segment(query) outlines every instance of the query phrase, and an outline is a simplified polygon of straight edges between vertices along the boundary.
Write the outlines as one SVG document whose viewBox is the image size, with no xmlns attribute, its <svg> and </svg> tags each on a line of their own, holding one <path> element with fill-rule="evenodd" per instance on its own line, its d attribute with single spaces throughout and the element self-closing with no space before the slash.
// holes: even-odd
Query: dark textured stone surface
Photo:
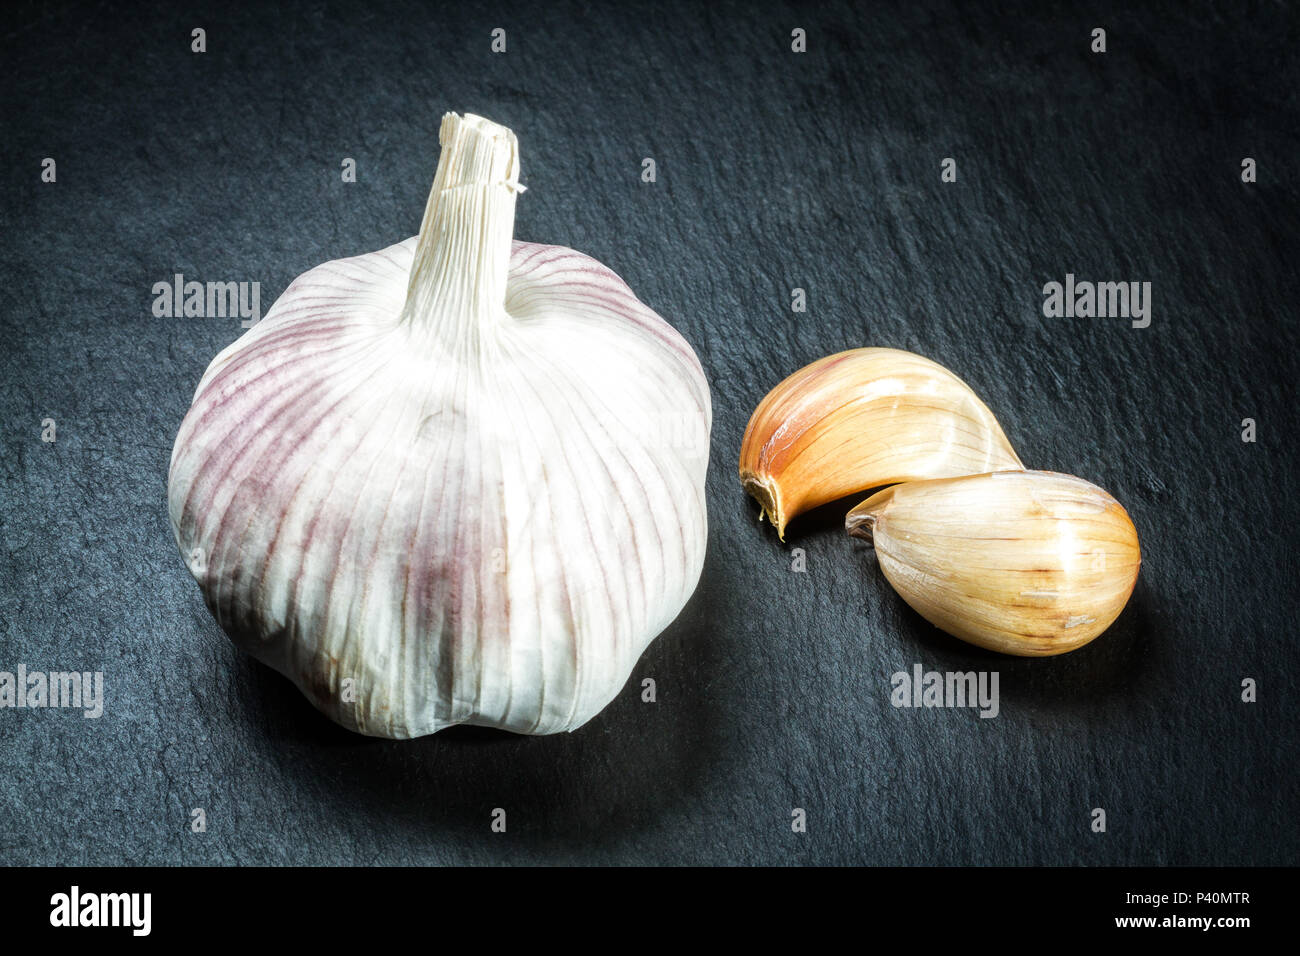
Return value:
<svg viewBox="0 0 1300 956">
<path fill-rule="evenodd" d="M 0 860 L 24 863 L 439 863 L 534 862 L 1220 864 L 1295 863 L 1300 847 L 1296 775 L 1296 438 L 1297 16 L 1283 5 L 1083 12 L 1074 4 L 1003 5 L 997 18 L 953 2 L 867 15 L 844 6 L 645 5 L 616 14 L 599 5 L 407 5 L 372 2 L 307 5 L 296 12 L 21 7 L 4 28 L 0 419 L 0 667 L 104 670 L 108 712 L 98 721 L 61 711 L 0 711 Z M 710 550 L 698 595 L 635 669 L 658 680 L 659 703 L 641 704 L 634 685 L 579 733 L 537 740 L 463 729 L 404 744 L 355 737 L 321 719 L 286 681 L 235 652 L 209 616 L 169 536 L 164 493 L 171 442 L 206 362 L 240 332 L 234 320 L 153 318 L 151 284 L 171 276 L 262 282 L 264 311 L 295 275 L 325 260 L 375 250 L 416 231 L 436 160 L 438 119 L 445 109 L 480 112 L 518 131 L 528 192 L 518 204 L 517 237 L 572 246 L 605 261 L 695 346 L 714 388 Z M 981 652 L 938 633 L 898 600 L 832 508 L 797 523 L 783 547 L 739 491 L 734 466 L 748 412 L 778 379 L 816 357 L 860 344 L 910 348 L 953 368 L 987 400 L 1027 464 L 1097 481 L 1128 507 L 1146 558 L 1130 607 L 1103 638 L 1064 659 L 1013 660 Z M 889 674 L 917 662 L 941 670 L 999 670 L 1002 714 L 890 708 Z M 1153 324 L 1139 331 L 1121 319 L 1043 319 L 1041 286 L 1065 277 L 1153 282 Z M 1091 27 L 1108 28 L 1108 54 L 1088 52 Z M 508 808 L 509 834 L 489 833 L 491 808 Z M 793 26 L 809 30 L 809 53 L 788 52 Z M 208 29 L 208 53 L 189 53 L 191 27 Z M 58 160 L 58 185 L 38 181 L 43 156 Z M 488 52 L 494 26 L 508 29 L 509 53 Z M 358 159 L 359 183 L 339 182 L 342 157 Z M 1258 159 L 1259 183 L 1240 182 L 1241 157 Z M 658 160 L 658 184 L 638 181 L 643 156 Z M 1244 676 L 1259 680 L 1259 703 L 1239 702 Z M 808 313 L 789 312 L 791 287 L 808 290 Z M 1090 808 L 1107 809 L 1108 833 L 1090 833 Z M 208 832 L 189 832 L 190 808 L 206 808 Z M 939 182 L 944 156 L 957 158 L 959 182 Z M 808 810 L 809 832 L 789 832 L 794 806 Z M 1258 420 L 1258 443 L 1240 441 L 1242 418 Z M 806 549 L 808 573 L 790 572 L 792 547 Z M 58 420 L 57 443 L 40 442 L 44 417 Z"/>
</svg>

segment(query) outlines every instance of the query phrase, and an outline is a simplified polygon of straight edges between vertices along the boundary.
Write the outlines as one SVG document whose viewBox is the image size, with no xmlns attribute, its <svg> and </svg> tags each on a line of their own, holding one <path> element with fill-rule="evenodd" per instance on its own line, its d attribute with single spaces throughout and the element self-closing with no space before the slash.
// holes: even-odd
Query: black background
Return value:
<svg viewBox="0 0 1300 956">
<path fill-rule="evenodd" d="M 0 669 L 104 670 L 107 713 L 0 710 L 0 858 L 13 863 L 800 863 L 1277 864 L 1297 861 L 1295 553 L 1297 14 L 1282 4 L 1022 5 L 420 4 L 371 2 L 283 6 L 16 6 L 3 28 L 3 256 L 0 260 Z M 206 363 L 239 334 L 238 320 L 154 318 L 151 286 L 170 277 L 261 282 L 263 312 L 296 275 L 325 260 L 372 251 L 416 232 L 436 163 L 438 121 L 445 110 L 478 112 L 518 132 L 528 192 L 518 202 L 516 237 L 574 247 L 608 264 L 694 345 L 714 390 L 709 551 L 702 581 L 686 612 L 646 652 L 623 695 L 578 733 L 538 739 L 462 727 L 410 743 L 365 739 L 332 726 L 278 675 L 236 653 L 210 617 L 172 541 L 164 502 L 171 443 Z M 1019 660 L 979 651 L 935 631 L 895 596 L 833 506 L 794 524 L 782 546 L 734 476 L 743 426 L 761 395 L 793 369 L 837 350 L 866 344 L 915 350 L 955 370 L 986 400 L 1028 466 L 1070 472 L 1102 485 L 1127 506 L 1142 539 L 1144 566 L 1129 607 L 1105 636 L 1062 659 Z M 1001 715 L 890 707 L 890 674 L 913 666 L 1000 671 Z M 1153 323 L 1042 317 L 1042 286 L 1071 272 L 1081 279 L 1151 281 Z M 635 689 L 644 676 L 658 681 L 659 703 L 644 705 Z M 488 831 L 493 807 L 508 809 L 508 833 Z M 1240 702 L 1242 678 L 1258 680 L 1259 703 Z M 808 833 L 791 833 L 791 807 L 807 809 Z M 191 28 L 207 29 L 207 53 L 190 53 Z M 507 29 L 508 53 L 490 53 L 490 31 Z M 792 28 L 808 30 L 808 53 L 790 52 Z M 790 312 L 791 288 L 807 289 L 808 312 Z M 1091 808 L 1107 809 L 1107 833 L 1090 832 Z M 45 156 L 58 160 L 58 183 L 39 181 Z M 641 158 L 656 158 L 658 182 L 641 183 Z M 193 807 L 207 810 L 208 832 L 189 832 Z M 342 158 L 357 159 L 358 182 L 340 182 Z M 1242 184 L 1240 162 L 1255 157 L 1259 182 Z M 942 158 L 956 158 L 958 182 L 940 182 Z M 1096 26 L 1107 29 L 1108 53 L 1089 52 Z M 1244 417 L 1257 419 L 1258 442 L 1241 442 Z M 57 443 L 39 439 L 45 417 L 58 421 Z M 791 572 L 792 548 L 805 549 L 807 573 Z"/>
</svg>

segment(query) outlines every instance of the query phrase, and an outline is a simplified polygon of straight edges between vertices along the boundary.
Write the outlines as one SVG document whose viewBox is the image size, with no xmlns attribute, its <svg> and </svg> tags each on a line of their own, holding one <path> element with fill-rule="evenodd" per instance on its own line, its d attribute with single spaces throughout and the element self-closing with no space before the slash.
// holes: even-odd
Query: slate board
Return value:
<svg viewBox="0 0 1300 956">
<path fill-rule="evenodd" d="M 19 6 L 5 25 L 0 502 L 0 668 L 104 670 L 107 713 L 96 721 L 63 711 L 0 710 L 0 859 L 13 863 L 453 863 L 1280 864 L 1297 862 L 1296 575 L 1297 13 L 1285 6 L 1153 5 L 1084 11 L 1075 4 L 906 3 L 891 12 L 833 4 L 448 4 L 444 10 L 379 0 L 270 9 L 221 4 L 181 15 L 166 5 Z M 164 492 L 172 440 L 205 364 L 240 332 L 234 320 L 154 318 L 151 286 L 170 277 L 261 282 L 264 311 L 297 274 L 325 260 L 374 250 L 416 232 L 437 156 L 438 119 L 446 109 L 481 113 L 519 132 L 525 184 L 515 235 L 577 248 L 608 264 L 695 346 L 714 390 L 709 557 L 690 606 L 644 655 L 623 695 L 579 733 L 537 739 L 463 728 L 408 743 L 364 739 L 330 725 L 282 678 L 235 652 L 209 615 L 170 538 Z M 1027 464 L 1081 475 L 1115 493 L 1137 523 L 1145 558 L 1134 597 L 1115 627 L 1087 648 L 1059 659 L 1015 660 L 972 649 L 931 628 L 895 596 L 833 507 L 796 524 L 782 546 L 735 481 L 739 442 L 750 411 L 771 385 L 815 357 L 863 344 L 913 349 L 955 370 L 986 399 Z M 1001 714 L 891 708 L 890 674 L 914 666 L 1000 672 Z M 1152 323 L 1042 317 L 1043 284 L 1066 277 L 1152 282 Z M 636 689 L 647 675 L 658 681 L 658 703 L 642 704 Z M 489 833 L 492 808 L 508 808 L 508 834 Z M 207 29 L 207 53 L 189 52 L 193 27 Z M 358 182 L 341 183 L 342 157 L 357 159 Z M 490 30 L 507 29 L 507 53 L 490 52 Z M 1105 55 L 1089 51 L 1095 26 L 1109 31 Z M 642 158 L 657 159 L 657 183 L 640 182 Z M 807 29 L 808 52 L 791 53 L 792 28 Z M 57 159 L 57 184 L 39 181 L 45 156 Z M 1258 182 L 1241 182 L 1242 157 L 1257 159 Z M 808 312 L 791 313 L 792 288 L 807 290 Z M 1258 681 L 1258 703 L 1240 701 L 1244 677 Z M 940 182 L 942 158 L 957 160 L 957 182 Z M 1090 831 L 1093 807 L 1108 811 L 1105 834 Z M 190 832 L 194 807 L 206 809 L 207 833 Z M 794 807 L 807 810 L 808 832 L 791 832 Z M 41 442 L 42 419 L 57 420 L 57 441 Z M 793 548 L 805 549 L 807 573 L 791 571 Z M 1258 441 L 1241 441 L 1245 417 L 1257 420 Z"/>
</svg>

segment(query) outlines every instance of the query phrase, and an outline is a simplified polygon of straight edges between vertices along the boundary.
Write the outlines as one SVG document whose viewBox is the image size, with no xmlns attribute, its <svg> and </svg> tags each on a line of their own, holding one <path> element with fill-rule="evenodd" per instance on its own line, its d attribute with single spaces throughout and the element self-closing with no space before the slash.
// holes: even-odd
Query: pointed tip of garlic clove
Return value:
<svg viewBox="0 0 1300 956">
<path fill-rule="evenodd" d="M 893 490 L 898 486 L 892 486 L 866 500 L 850 510 L 845 519 L 845 530 L 851 536 L 873 543 L 877 514 L 877 510 L 892 496 Z"/>
<path fill-rule="evenodd" d="M 992 413 L 960 378 L 931 360 L 899 349 L 863 348 L 833 354 L 810 364 L 787 377 L 764 397 L 749 420 L 742 442 L 738 473 L 747 491 L 759 499 L 781 532 L 798 515 L 843 497 L 894 483 L 1024 468 Z"/>
</svg>

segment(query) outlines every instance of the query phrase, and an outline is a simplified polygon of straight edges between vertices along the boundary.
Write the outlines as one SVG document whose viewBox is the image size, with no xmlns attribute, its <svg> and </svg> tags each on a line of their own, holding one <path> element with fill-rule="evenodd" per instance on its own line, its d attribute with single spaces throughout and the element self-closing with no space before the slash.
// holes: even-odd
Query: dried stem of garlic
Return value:
<svg viewBox="0 0 1300 956">
<path fill-rule="evenodd" d="M 176 540 L 218 621 L 240 647 L 291 678 L 316 707 L 343 725 L 373 736 L 412 737 L 464 722 L 535 734 L 576 729 L 617 695 L 642 651 L 677 615 L 699 580 L 706 540 L 704 484 L 711 416 L 708 385 L 692 348 L 606 267 L 570 249 L 511 241 L 520 162 L 514 133 L 479 117 L 447 114 L 441 126 L 442 154 L 419 236 L 369 255 L 326 263 L 298 277 L 261 322 L 212 360 L 177 436 L 169 477 L 169 509 Z"/>
</svg>

